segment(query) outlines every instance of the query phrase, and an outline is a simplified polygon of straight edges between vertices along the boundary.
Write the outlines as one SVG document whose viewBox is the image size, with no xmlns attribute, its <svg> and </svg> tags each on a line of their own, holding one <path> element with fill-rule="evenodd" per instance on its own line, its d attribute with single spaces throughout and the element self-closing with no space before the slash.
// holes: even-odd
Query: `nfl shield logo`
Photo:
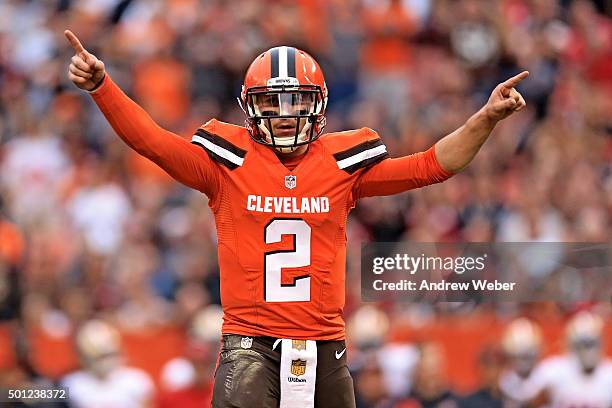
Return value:
<svg viewBox="0 0 612 408">
<path fill-rule="evenodd" d="M 305 374 L 306 368 L 306 361 L 302 360 L 292 360 L 291 369 L 291 373 L 295 376 L 300 376 Z"/>
<path fill-rule="evenodd" d="M 296 187 L 296 176 L 294 175 L 287 175 L 289 176 L 285 176 L 285 186 L 290 189 L 292 189 Z"/>
<path fill-rule="evenodd" d="M 250 349 L 252 346 L 253 339 L 249 337 L 243 337 L 241 340 L 241 348 L 246 349 Z"/>
</svg>

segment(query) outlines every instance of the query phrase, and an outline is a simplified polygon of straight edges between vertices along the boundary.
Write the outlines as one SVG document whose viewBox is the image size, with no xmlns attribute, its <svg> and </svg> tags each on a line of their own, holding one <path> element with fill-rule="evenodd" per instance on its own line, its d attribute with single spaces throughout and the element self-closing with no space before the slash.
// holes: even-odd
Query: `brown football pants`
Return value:
<svg viewBox="0 0 612 408">
<path fill-rule="evenodd" d="M 242 339 L 247 336 L 233 335 L 224 335 L 216 370 L 212 408 L 278 408 L 280 399 L 280 344 L 273 350 L 274 343 L 277 339 L 269 337 L 252 337 L 252 343 L 247 339 L 241 345 Z M 355 408 L 355 399 L 352 379 L 347 366 L 344 341 L 317 341 L 317 363 L 315 389 L 315 408 Z"/>
</svg>

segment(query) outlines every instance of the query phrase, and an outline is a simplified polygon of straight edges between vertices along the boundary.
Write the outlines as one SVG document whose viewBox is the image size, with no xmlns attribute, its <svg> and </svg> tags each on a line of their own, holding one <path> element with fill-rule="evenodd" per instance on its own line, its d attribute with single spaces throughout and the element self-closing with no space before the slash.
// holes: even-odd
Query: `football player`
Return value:
<svg viewBox="0 0 612 408">
<path fill-rule="evenodd" d="M 593 408 L 612 408 L 612 361 L 604 356 L 603 349 L 603 321 L 598 315 L 584 311 L 579 313 L 570 320 L 566 329 L 566 337 L 568 352 L 564 355 L 551 357 L 545 360 L 534 370 L 533 379 L 536 388 L 540 391 L 537 402 L 547 401 L 551 407 L 566 408 L 578 407 Z"/>
<path fill-rule="evenodd" d="M 71 373 L 64 377 L 61 382 L 62 387 L 69 389 L 71 407 L 86 408 L 119 407 L 126 407 L 145 408 L 153 406 L 155 388 L 152 380 L 147 373 L 137 368 L 127 366 L 122 355 L 120 335 L 114 327 L 101 320 L 89 320 L 76 332 L 76 349 L 82 363 L 82 369 Z"/>
<path fill-rule="evenodd" d="M 67 75 L 76 86 L 88 92 L 119 136 L 134 150 L 156 163 L 178 181 L 207 195 L 216 220 L 222 303 L 224 314 L 222 345 L 215 377 L 213 407 L 252 407 L 351 407 L 355 406 L 352 380 L 346 366 L 345 327 L 342 317 L 345 283 L 346 219 L 359 197 L 395 194 L 445 180 L 468 165 L 497 123 L 525 106 L 525 101 L 514 87 L 529 74 L 523 72 L 496 87 L 486 105 L 462 126 L 426 151 L 399 158 L 390 159 L 385 146 L 376 131 L 366 128 L 323 135 L 328 94 L 323 74 L 317 62 L 305 52 L 289 46 L 276 47 L 262 53 L 253 61 L 246 73 L 239 101 L 247 117 L 245 127 L 212 119 L 197 129 L 190 142 L 160 127 L 133 101 L 122 92 L 105 70 L 103 62 L 86 50 L 73 33 L 68 30 L 64 33 L 75 51 Z"/>
<path fill-rule="evenodd" d="M 539 327 L 528 319 L 524 318 L 518 318 L 512 322 L 505 331 L 502 340 L 502 348 L 509 362 L 509 367 L 505 369 L 500 378 L 500 389 L 505 398 L 518 404 L 524 404 L 534 399 L 537 391 L 533 384 L 533 372 L 541 353 L 542 336 Z"/>
</svg>

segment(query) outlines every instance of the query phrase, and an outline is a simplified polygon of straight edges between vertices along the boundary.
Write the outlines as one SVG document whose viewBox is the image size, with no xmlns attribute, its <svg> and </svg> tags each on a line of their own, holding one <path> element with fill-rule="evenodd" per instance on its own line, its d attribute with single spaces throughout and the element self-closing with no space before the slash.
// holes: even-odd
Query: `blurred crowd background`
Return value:
<svg viewBox="0 0 612 408">
<path fill-rule="evenodd" d="M 135 393 L 116 391 L 127 399 L 111 406 L 138 406 L 144 398 L 159 406 L 192 407 L 210 397 L 210 384 L 218 347 L 219 295 L 214 221 L 204 196 L 175 183 L 158 168 L 129 150 L 114 134 L 88 96 L 71 85 L 65 76 L 72 52 L 62 35 L 65 27 L 75 31 L 87 49 L 102 59 L 114 80 L 162 126 L 186 137 L 211 117 L 239 124 L 245 120 L 236 102 L 246 67 L 261 51 L 282 43 L 309 51 L 322 65 L 330 92 L 327 132 L 368 126 L 379 132 L 393 156 L 424 150 L 459 126 L 485 102 L 494 85 L 526 68 L 532 74 L 518 89 L 527 99 L 528 109 L 500 124 L 470 167 L 446 183 L 397 196 L 362 200 L 350 217 L 347 302 L 349 354 L 360 407 L 452 407 L 456 396 L 479 391 L 498 399 L 499 373 L 507 364 L 501 341 L 506 326 L 517 317 L 526 316 L 541 329 L 540 357 L 566 352 L 566 323 L 580 310 L 591 310 L 605 322 L 595 337 L 612 340 L 611 303 L 569 302 L 514 304 L 361 304 L 359 253 L 361 242 L 407 240 L 437 242 L 541 241 L 610 242 L 612 238 L 612 4 L 604 0 L 230 0 L 4 0 L 0 2 L 0 386 L 40 382 L 85 383 L 87 407 L 94 407 L 110 393 L 79 376 L 86 372 L 107 372 L 118 364 L 135 368 L 114 379 L 113 388 L 134 384 Z M 465 406 L 499 406 L 478 398 Z"/>
</svg>

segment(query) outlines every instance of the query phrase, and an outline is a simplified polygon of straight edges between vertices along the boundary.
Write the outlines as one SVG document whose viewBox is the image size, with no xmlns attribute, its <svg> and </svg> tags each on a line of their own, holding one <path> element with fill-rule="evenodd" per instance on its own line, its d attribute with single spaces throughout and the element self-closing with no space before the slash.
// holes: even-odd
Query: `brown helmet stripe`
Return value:
<svg viewBox="0 0 612 408">
<path fill-rule="evenodd" d="M 282 46 L 273 48 L 270 51 L 271 78 L 281 77 L 296 77 L 296 49 L 293 47 Z"/>
<path fill-rule="evenodd" d="M 287 51 L 287 76 L 290 77 L 296 77 L 296 49 L 293 47 L 286 47 Z"/>
<path fill-rule="evenodd" d="M 270 50 L 271 59 L 271 78 L 274 78 L 279 76 L 279 47 L 275 47 Z"/>
</svg>

